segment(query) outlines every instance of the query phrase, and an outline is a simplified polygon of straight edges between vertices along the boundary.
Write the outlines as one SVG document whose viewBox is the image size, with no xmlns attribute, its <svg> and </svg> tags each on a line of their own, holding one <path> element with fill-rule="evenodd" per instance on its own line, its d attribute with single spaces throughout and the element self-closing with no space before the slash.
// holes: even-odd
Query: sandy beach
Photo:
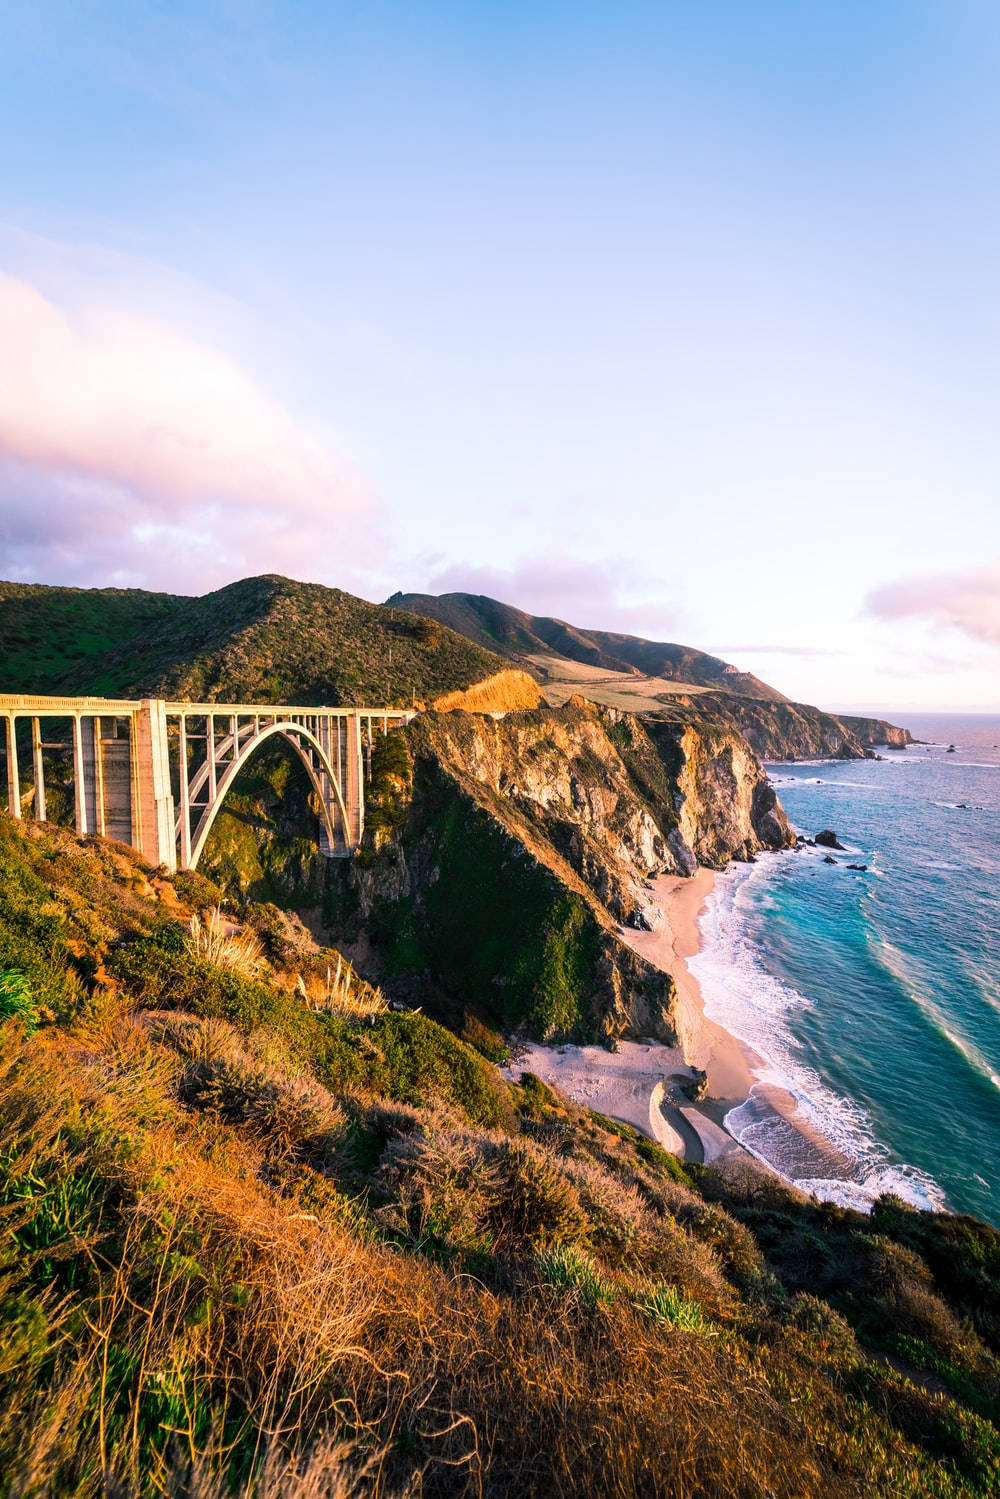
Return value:
<svg viewBox="0 0 1000 1499">
<path fill-rule="evenodd" d="M 693 877 L 663 875 L 654 881 L 649 897 L 650 905 L 663 911 L 663 918 L 651 932 L 622 928 L 621 939 L 660 969 L 671 974 L 678 989 L 677 1028 L 686 1061 L 707 1073 L 709 1095 L 731 1104 L 746 1100 L 755 1077 L 751 1065 L 762 1060 L 705 1015 L 701 989 L 685 960 L 700 951 L 699 918 L 712 891 L 716 875 L 710 870 L 701 867 Z"/>
<path fill-rule="evenodd" d="M 706 1015 L 701 988 L 686 961 L 701 949 L 700 918 L 715 883 L 713 871 L 702 868 L 691 878 L 663 874 L 650 884 L 649 905 L 663 913 L 652 931 L 621 928 L 620 937 L 653 964 L 673 977 L 677 990 L 676 1017 L 679 1045 L 670 1047 L 650 1041 L 622 1041 L 616 1054 L 599 1047 L 528 1045 L 508 1070 L 511 1077 L 529 1069 L 577 1102 L 628 1123 L 684 1159 L 709 1162 L 744 1149 L 724 1125 L 728 1115 L 738 1119 L 740 1134 L 748 1125 L 781 1143 L 783 1159 L 794 1160 L 796 1178 L 851 1180 L 855 1174 L 853 1164 L 811 1126 L 793 1095 L 770 1079 L 768 1061 Z M 708 1096 L 692 1104 L 684 1089 L 695 1068 L 708 1075 Z"/>
<path fill-rule="evenodd" d="M 699 950 L 698 918 L 713 887 L 713 872 L 702 868 L 693 878 L 663 876 L 654 882 L 648 900 L 664 913 L 653 931 L 621 930 L 622 939 L 674 979 L 678 991 L 677 1022 L 679 1045 L 671 1047 L 651 1041 L 621 1041 L 617 1053 L 598 1047 L 528 1045 L 508 1071 L 513 1077 L 528 1069 L 577 1102 L 635 1126 L 670 1151 L 690 1160 L 711 1161 L 741 1148 L 721 1124 L 727 1110 L 746 1100 L 754 1083 L 749 1057 L 736 1039 L 705 1016 L 700 989 L 685 960 Z M 695 1067 L 708 1075 L 709 1097 L 696 1105 L 687 1097 L 684 1085 L 692 1080 Z"/>
</svg>

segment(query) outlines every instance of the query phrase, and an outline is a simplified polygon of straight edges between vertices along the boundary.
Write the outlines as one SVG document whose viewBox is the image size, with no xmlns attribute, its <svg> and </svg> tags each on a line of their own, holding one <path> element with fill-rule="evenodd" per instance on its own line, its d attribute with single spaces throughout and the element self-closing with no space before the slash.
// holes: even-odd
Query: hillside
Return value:
<svg viewBox="0 0 1000 1499">
<path fill-rule="evenodd" d="M 168 623 L 190 600 L 184 597 L 132 589 L 86 589 L 0 582 L 0 666 L 2 691 L 53 694 L 66 690 L 65 683 L 89 683 L 100 672 L 97 664 L 103 656 Z M 70 691 L 104 690 L 94 686 L 71 687 Z"/>
<path fill-rule="evenodd" d="M 883 720 L 830 714 L 810 705 L 791 702 L 777 690 L 720 659 L 692 648 L 597 630 L 584 630 L 548 617 L 537 617 L 487 597 L 460 593 L 433 595 L 396 593 L 388 602 L 450 625 L 474 641 L 507 655 L 539 680 L 548 702 L 563 703 L 576 694 L 633 713 L 695 723 L 707 718 L 721 719 L 739 730 L 762 758 L 773 760 L 834 757 L 859 758 L 881 745 L 900 746 L 910 742 L 909 732 Z"/>
<path fill-rule="evenodd" d="M 634 673 L 686 684 L 732 691 L 746 696 L 775 701 L 785 700 L 777 690 L 718 658 L 688 646 L 654 641 L 619 633 L 576 627 L 553 617 L 533 615 L 487 596 L 453 593 L 438 595 L 396 593 L 386 601 L 388 606 L 402 608 L 446 624 L 481 645 L 525 664 L 538 656 L 554 655 L 612 672 Z"/>
<path fill-rule="evenodd" d="M 623 938 L 622 927 L 644 928 L 657 915 L 649 884 L 660 874 L 690 875 L 698 864 L 717 867 L 792 843 L 792 835 L 772 789 L 746 743 L 728 725 L 648 723 L 577 699 L 564 706 L 490 717 L 462 712 L 426 713 L 376 745 L 366 795 L 366 835 L 354 861 L 329 861 L 320 856 L 307 784 L 288 757 L 251 766 L 213 828 L 201 866 L 234 900 L 269 899 L 298 910 L 313 928 L 389 979 L 436 1018 L 458 1022 L 471 994 L 480 1016 L 526 1038 L 591 1040 L 654 1035 L 674 1042 L 673 981 L 638 956 Z"/>
<path fill-rule="evenodd" d="M 343 591 L 272 576 L 245 579 L 197 599 L 117 590 L 83 590 L 4 584 L 0 590 L 0 652 L 3 658 L 3 690 L 267 702 L 408 705 L 466 689 L 510 667 L 508 661 L 444 627 L 398 609 L 374 605 Z"/>
<path fill-rule="evenodd" d="M 469 1029 L 481 1051 L 416 1012 L 399 1010 L 273 908 L 250 907 L 227 938 L 192 923 L 219 895 L 196 876 L 161 877 L 122 847 L 0 817 L 0 1278 L 0 1489 L 6 1494 L 267 1499 L 473 1499 L 585 1494 L 591 1499 L 856 1499 L 897 1494 L 919 1499 L 973 1499 L 994 1491 L 1000 1460 L 1000 1234 L 970 1218 L 920 1213 L 884 1197 L 870 1217 L 806 1199 L 742 1158 L 722 1168 L 682 1163 L 628 1126 L 570 1103 L 530 1073 L 508 1083 L 484 1053 L 503 1059 L 503 1042 L 481 1025 Z"/>
</svg>

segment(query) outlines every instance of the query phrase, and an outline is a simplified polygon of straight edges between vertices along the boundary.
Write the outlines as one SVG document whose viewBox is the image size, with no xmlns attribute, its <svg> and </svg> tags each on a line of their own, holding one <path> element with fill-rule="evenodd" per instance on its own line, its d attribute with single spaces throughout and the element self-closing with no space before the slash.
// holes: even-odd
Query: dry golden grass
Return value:
<svg viewBox="0 0 1000 1499">
<path fill-rule="evenodd" d="M 864 1469 L 874 1454 L 848 1434 L 852 1423 L 842 1399 L 788 1348 L 757 1350 L 740 1338 L 684 1332 L 631 1307 L 626 1297 L 590 1306 L 536 1280 L 532 1259 L 517 1259 L 519 1233 L 536 1233 L 550 1211 L 570 1235 L 588 1232 L 582 1192 L 609 1218 L 634 1219 L 653 1235 L 642 1201 L 626 1188 L 616 1202 L 592 1170 L 578 1173 L 578 1187 L 542 1149 L 481 1132 L 425 1130 L 412 1110 L 394 1111 L 414 1142 L 416 1172 L 398 1145 L 385 1162 L 417 1186 L 416 1203 L 480 1159 L 479 1192 L 512 1254 L 506 1286 L 491 1288 L 392 1247 L 364 1241 L 346 1225 L 315 1210 L 288 1184 L 269 1186 L 272 1141 L 207 1114 L 177 1112 L 163 1059 L 167 1031 L 126 1016 L 78 1039 L 51 1030 L 21 1042 L 5 1027 L 0 1106 L 4 1124 L 5 1233 L 22 1247 L 16 1260 L 6 1257 L 6 1305 L 21 1297 L 17 1379 L 11 1379 L 9 1325 L 0 1360 L 0 1465 L 8 1494 L 222 1496 L 227 1469 L 237 1492 L 272 1499 L 301 1495 L 544 1496 L 581 1493 L 600 1499 L 662 1496 L 666 1499 L 838 1499 L 870 1493 Z M 879 1493 L 934 1493 L 913 1480 L 911 1456 L 890 1428 L 877 1428 L 879 1472 L 892 1482 Z M 202 1023 L 201 1041 L 189 1034 L 187 1049 L 226 1053 L 234 1038 Z"/>
<path fill-rule="evenodd" d="M 224 918 L 218 907 L 212 907 L 205 921 L 197 912 L 191 916 L 189 926 L 189 945 L 195 954 L 249 978 L 256 976 L 263 964 L 263 945 L 255 933 L 247 930 L 233 930 L 231 922 Z"/>
<path fill-rule="evenodd" d="M 324 976 L 314 973 L 305 980 L 300 972 L 295 978 L 295 988 L 310 1008 L 318 1012 L 333 1013 L 356 1019 L 365 1019 L 388 1011 L 389 1006 L 381 989 L 369 984 L 358 976 L 351 964 L 338 953 L 335 965 L 328 965 Z"/>
<path fill-rule="evenodd" d="M 537 682 L 527 672 L 509 668 L 492 675 L 462 691 L 452 691 L 434 700 L 432 704 L 433 709 L 444 712 L 458 710 L 479 713 L 504 712 L 537 708 L 545 701 Z"/>
</svg>

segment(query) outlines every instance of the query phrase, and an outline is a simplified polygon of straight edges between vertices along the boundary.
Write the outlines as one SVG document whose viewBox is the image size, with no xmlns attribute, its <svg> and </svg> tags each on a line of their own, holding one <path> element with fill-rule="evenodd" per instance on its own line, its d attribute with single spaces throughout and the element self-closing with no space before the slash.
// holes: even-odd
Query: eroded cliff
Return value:
<svg viewBox="0 0 1000 1499">
<path fill-rule="evenodd" d="M 714 865 L 792 843 L 789 827 L 760 766 L 741 737 L 725 724 L 698 727 L 640 720 L 575 698 L 563 708 L 510 714 L 499 719 L 463 713 L 425 714 L 381 745 L 374 765 L 366 845 L 349 869 L 350 891 L 339 916 L 395 979 L 407 977 L 434 1004 L 470 1005 L 495 1023 L 544 1037 L 585 1039 L 642 1034 L 674 1041 L 674 984 L 621 941 L 619 927 L 651 922 L 648 882 L 659 873 L 691 874 L 699 862 Z"/>
<path fill-rule="evenodd" d="M 697 725 L 708 716 L 717 717 L 738 730 L 756 754 L 765 761 L 835 758 L 842 759 L 859 759 L 880 746 L 903 747 L 912 740 L 909 731 L 882 720 L 830 714 L 812 706 L 790 702 L 764 702 L 722 693 L 707 693 L 675 701 L 664 708 L 666 713 L 674 712 Z"/>
</svg>

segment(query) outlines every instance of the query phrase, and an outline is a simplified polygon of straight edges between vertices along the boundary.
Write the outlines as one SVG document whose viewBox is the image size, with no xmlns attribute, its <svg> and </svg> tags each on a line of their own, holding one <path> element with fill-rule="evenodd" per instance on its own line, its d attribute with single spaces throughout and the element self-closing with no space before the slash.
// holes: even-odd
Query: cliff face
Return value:
<svg viewBox="0 0 1000 1499">
<path fill-rule="evenodd" d="M 699 862 L 717 865 L 793 842 L 787 823 L 758 763 L 739 736 L 722 724 L 706 733 L 692 726 L 649 723 L 575 699 L 562 708 L 511 714 L 500 720 L 460 713 L 426 714 L 385 743 L 393 764 L 375 769 L 367 844 L 349 870 L 357 935 L 374 943 L 373 956 L 397 978 L 407 974 L 431 1002 L 475 1005 L 496 1023 L 546 1037 L 650 1035 L 674 1042 L 673 983 L 623 943 L 617 928 L 650 922 L 648 879 L 660 873 L 690 874 Z"/>
<path fill-rule="evenodd" d="M 903 746 L 912 741 L 909 731 L 881 720 L 833 715 L 806 704 L 754 701 L 726 694 L 707 693 L 684 699 L 681 705 L 688 720 L 697 724 L 708 716 L 720 719 L 737 729 L 760 759 L 770 761 L 831 758 L 858 759 L 877 746 Z"/>
<path fill-rule="evenodd" d="M 852 716 L 839 715 L 839 721 L 847 727 L 859 742 L 863 749 L 875 749 L 879 747 L 903 748 L 914 741 L 908 729 L 896 726 L 880 719 Z"/>
</svg>

